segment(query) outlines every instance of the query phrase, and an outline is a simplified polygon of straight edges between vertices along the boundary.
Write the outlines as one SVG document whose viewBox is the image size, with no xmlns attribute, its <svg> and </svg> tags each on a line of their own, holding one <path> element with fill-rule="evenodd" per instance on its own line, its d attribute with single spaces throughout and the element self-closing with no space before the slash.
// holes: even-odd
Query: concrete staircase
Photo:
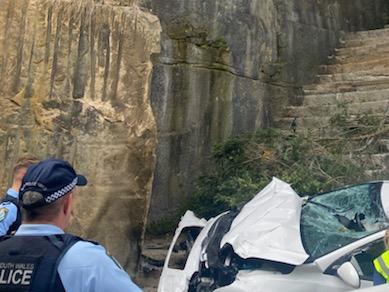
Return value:
<svg viewBox="0 0 389 292">
<path fill-rule="evenodd" d="M 323 137 L 328 137 L 339 134 L 333 124 L 333 118 L 336 114 L 343 113 L 346 117 L 350 129 L 360 126 L 361 119 L 368 119 L 376 121 L 377 130 L 382 132 L 374 142 L 377 146 L 369 157 L 377 162 L 377 169 L 370 170 L 371 174 L 378 173 L 388 173 L 389 167 L 389 131 L 385 130 L 389 128 L 389 27 L 381 29 L 351 33 L 347 34 L 341 42 L 341 48 L 335 49 L 334 55 L 330 56 L 328 64 L 320 66 L 316 83 L 304 86 L 303 93 L 297 100 L 303 100 L 302 104 L 298 106 L 288 106 L 285 110 L 283 116 L 274 122 L 276 126 L 285 129 L 290 129 L 293 119 L 297 123 L 297 132 L 308 129 Z"/>
</svg>

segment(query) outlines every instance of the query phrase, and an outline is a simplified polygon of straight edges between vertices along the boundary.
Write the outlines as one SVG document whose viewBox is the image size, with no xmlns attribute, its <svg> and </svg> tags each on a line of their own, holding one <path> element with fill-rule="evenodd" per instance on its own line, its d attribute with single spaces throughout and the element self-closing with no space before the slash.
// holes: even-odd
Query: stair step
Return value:
<svg viewBox="0 0 389 292">
<path fill-rule="evenodd" d="M 350 81 L 371 80 L 375 80 L 382 79 L 388 77 L 389 77 L 389 68 L 377 68 L 374 70 L 369 70 L 355 71 L 343 73 L 325 74 L 317 75 L 317 83 L 339 82 L 340 81 Z"/>
<path fill-rule="evenodd" d="M 361 91 L 338 93 L 315 94 L 305 95 L 304 98 L 304 106 L 323 105 L 337 104 L 341 102 L 352 103 L 360 103 L 368 101 L 376 101 L 389 102 L 389 89 L 383 89 L 381 90 Z"/>
<path fill-rule="evenodd" d="M 386 68 L 389 70 L 389 57 L 382 57 L 384 58 L 377 59 L 367 60 L 342 64 L 338 63 L 327 65 L 323 65 L 319 66 L 319 74 L 328 74 L 343 73 L 357 71 L 363 71 L 376 70 L 379 68 L 383 69 Z"/>
<path fill-rule="evenodd" d="M 340 47 L 343 48 L 357 48 L 370 45 L 381 45 L 388 44 L 389 42 L 389 37 L 384 37 L 380 38 L 362 38 L 349 40 L 340 42 Z"/>
<path fill-rule="evenodd" d="M 374 38 L 372 39 L 387 37 L 389 38 L 389 28 L 383 28 L 381 29 L 377 29 L 364 31 L 360 31 L 348 33 L 344 36 L 344 40 L 348 40 L 361 39 L 369 39 Z"/>
<path fill-rule="evenodd" d="M 334 55 L 338 57 L 342 57 L 353 56 L 361 54 L 363 55 L 365 54 L 369 54 L 374 53 L 378 51 L 382 52 L 386 52 L 389 51 L 389 38 L 386 43 L 370 43 L 370 42 L 362 46 L 354 47 L 348 47 L 336 48 L 334 51 Z"/>
<path fill-rule="evenodd" d="M 383 77 L 382 78 L 378 78 L 370 80 L 361 80 L 345 81 L 331 82 L 312 84 L 303 86 L 303 92 L 306 94 L 337 93 L 363 91 L 385 89 L 389 89 L 389 78 Z"/>
<path fill-rule="evenodd" d="M 342 111 L 342 104 L 329 104 L 327 105 L 315 105 L 293 106 L 289 106 L 285 111 L 285 117 L 289 117 L 292 118 L 296 117 L 301 118 L 312 117 L 316 117 L 331 116 L 331 115 Z M 350 103 L 345 105 L 345 107 L 349 116 L 357 116 L 363 114 L 369 114 L 384 118 L 384 115 L 387 114 L 389 106 L 389 101 L 367 101 L 369 102 L 354 103 Z"/>
<path fill-rule="evenodd" d="M 374 61 L 381 61 L 388 62 L 389 58 L 389 44 L 388 44 L 386 49 L 384 50 L 377 50 L 373 52 L 356 53 L 350 56 L 336 56 L 332 58 L 331 62 L 339 64 L 343 64 L 358 63 Z"/>
<path fill-rule="evenodd" d="M 358 32 L 347 34 L 341 42 L 342 48 L 336 49 L 333 55 L 328 57 L 329 65 L 320 65 L 316 83 L 303 86 L 303 96 L 297 96 L 296 99 L 303 99 L 303 106 L 289 106 L 285 108 L 283 116 L 275 121 L 275 126 L 292 132 L 291 125 L 295 119 L 297 126 L 296 131 L 309 131 L 321 137 L 333 137 L 340 134 L 339 127 L 331 125 L 332 119 L 336 113 L 342 114 L 346 110 L 345 116 L 350 122 L 350 130 L 361 131 L 362 129 L 375 131 L 375 126 L 380 124 L 389 127 L 389 26 L 384 29 Z M 389 133 L 383 134 L 369 146 L 369 151 L 375 153 L 365 157 L 373 166 L 366 171 L 374 176 L 389 171 Z M 360 125 L 365 115 L 374 122 L 366 125 Z M 355 125 L 359 127 L 354 129 Z"/>
<path fill-rule="evenodd" d="M 327 115 L 323 116 L 311 116 L 297 117 L 296 124 L 297 122 L 297 129 L 301 131 L 301 129 L 309 129 L 310 131 L 314 131 L 324 137 L 326 136 L 333 137 L 339 131 L 335 128 L 334 130 L 331 124 L 331 116 Z M 384 119 L 384 125 L 389 125 L 389 117 L 385 117 L 381 114 L 382 115 L 369 115 L 369 117 L 378 119 Z M 349 115 L 350 123 L 350 127 L 352 120 L 356 118 L 356 116 Z"/>
</svg>

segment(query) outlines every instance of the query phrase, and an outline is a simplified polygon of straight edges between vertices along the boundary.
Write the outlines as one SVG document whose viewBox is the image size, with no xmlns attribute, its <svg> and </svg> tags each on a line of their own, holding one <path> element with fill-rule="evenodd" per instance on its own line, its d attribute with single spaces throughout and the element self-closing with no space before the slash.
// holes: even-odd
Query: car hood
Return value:
<svg viewBox="0 0 389 292">
<path fill-rule="evenodd" d="M 300 218 L 303 201 L 291 187 L 288 183 L 274 177 L 272 182 L 268 185 L 243 207 L 241 211 L 233 221 L 230 229 L 224 236 L 221 242 L 221 247 L 228 243 L 233 247 L 235 253 L 244 258 L 256 258 L 280 262 L 295 265 L 299 265 L 305 262 L 309 256 L 304 249 L 301 238 L 300 227 Z"/>
</svg>

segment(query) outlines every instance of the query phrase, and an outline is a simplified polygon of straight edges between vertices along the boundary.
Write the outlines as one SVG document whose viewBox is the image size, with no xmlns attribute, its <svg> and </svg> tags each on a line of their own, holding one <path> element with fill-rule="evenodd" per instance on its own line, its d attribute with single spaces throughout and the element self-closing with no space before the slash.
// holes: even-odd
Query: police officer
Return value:
<svg viewBox="0 0 389 292">
<path fill-rule="evenodd" d="M 385 232 L 384 242 L 387 250 L 377 258 L 373 261 L 373 262 L 375 269 L 374 273 L 373 278 L 374 285 L 379 285 L 387 283 L 389 283 L 389 229 Z"/>
<path fill-rule="evenodd" d="M 0 236 L 14 233 L 21 224 L 21 215 L 19 203 L 18 196 L 19 189 L 21 185 L 23 177 L 26 172 L 27 168 L 32 164 L 38 162 L 35 158 L 32 157 L 26 158 L 20 158 L 16 163 L 13 170 L 13 180 L 11 188 L 7 189 L 6 196 L 2 200 L 0 204 Z"/>
<path fill-rule="evenodd" d="M 19 228 L 14 236 L 2 237 L 0 244 L 0 291 L 31 291 L 35 292 L 48 291 L 56 292 L 63 291 L 75 292 L 80 291 L 86 292 L 127 291 L 141 291 L 117 263 L 107 255 L 106 250 L 99 244 L 87 241 L 73 235 L 65 234 L 63 230 L 67 227 L 71 216 L 74 190 L 76 186 L 82 186 L 87 184 L 86 177 L 77 174 L 71 165 L 66 161 L 55 159 L 48 159 L 29 167 L 23 180 L 19 195 L 23 216 L 23 223 Z"/>
</svg>

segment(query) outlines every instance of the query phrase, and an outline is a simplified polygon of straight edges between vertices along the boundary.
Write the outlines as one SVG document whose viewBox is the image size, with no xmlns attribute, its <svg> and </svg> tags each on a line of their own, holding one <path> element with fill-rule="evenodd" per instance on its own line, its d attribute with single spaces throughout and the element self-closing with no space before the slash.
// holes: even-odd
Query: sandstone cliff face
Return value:
<svg viewBox="0 0 389 292">
<path fill-rule="evenodd" d="M 151 0 L 144 3 L 160 18 L 162 27 L 161 54 L 154 67 L 152 86 L 152 105 L 157 120 L 159 143 L 157 151 L 157 165 L 153 187 L 152 205 L 150 215 L 152 220 L 156 220 L 179 205 L 183 199 L 192 194 L 196 177 L 208 165 L 210 151 L 213 145 L 229 136 L 252 131 L 260 127 L 266 127 L 272 124 L 272 118 L 284 104 L 300 102 L 295 98 L 301 90 L 301 86 L 314 78 L 317 65 L 322 64 L 338 43 L 343 31 L 380 27 L 389 21 L 389 3 L 384 0 L 326 0 L 322 1 L 302 0 L 233 0 L 229 1 L 185 0 Z"/>
<path fill-rule="evenodd" d="M 1 0 L 0 16 L 0 140 L 1 186 L 3 191 L 10 179 L 10 171 L 16 158 L 27 153 L 43 158 L 50 156 L 62 157 L 72 162 L 79 171 L 87 176 L 90 183 L 85 189 L 79 189 L 76 196 L 75 217 L 70 230 L 105 244 L 108 249 L 128 270 L 133 271 L 137 260 L 145 219 L 148 209 L 155 156 L 156 133 L 155 122 L 149 102 L 149 84 L 152 67 L 150 55 L 159 51 L 160 25 L 156 17 L 142 11 L 135 5 L 129 5 L 129 1 L 112 1 L 108 5 L 101 2 L 65 0 L 52 1 L 38 0 Z"/>
</svg>

